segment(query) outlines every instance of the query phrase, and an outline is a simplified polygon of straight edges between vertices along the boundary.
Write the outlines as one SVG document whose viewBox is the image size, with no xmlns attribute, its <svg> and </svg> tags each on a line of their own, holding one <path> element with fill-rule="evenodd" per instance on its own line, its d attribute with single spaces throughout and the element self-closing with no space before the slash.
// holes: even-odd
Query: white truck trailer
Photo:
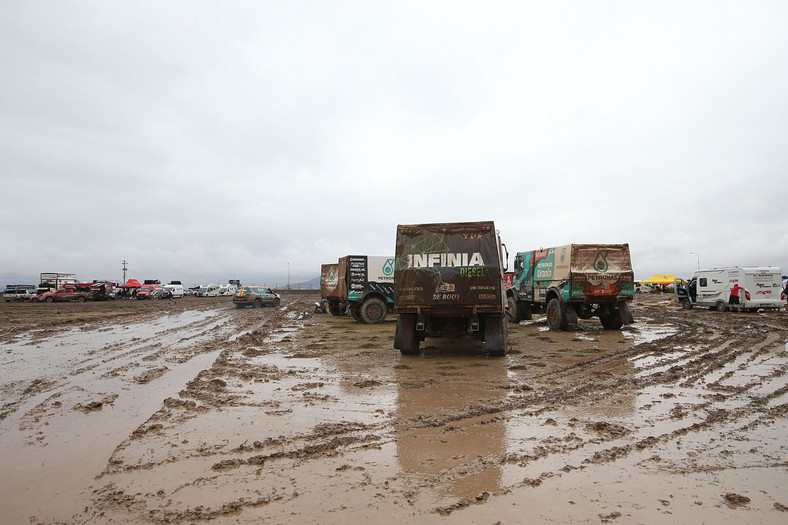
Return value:
<svg viewBox="0 0 788 525">
<path fill-rule="evenodd" d="M 751 267 L 729 267 L 699 270 L 694 272 L 689 282 L 676 280 L 675 287 L 676 298 L 684 308 L 689 309 L 695 306 L 712 308 L 722 312 L 728 310 L 730 291 L 735 283 L 745 289 L 739 294 L 740 307 L 746 311 L 756 311 L 760 309 L 778 309 L 784 305 L 786 297 L 782 287 L 781 268 L 770 266 L 753 266 Z"/>
</svg>

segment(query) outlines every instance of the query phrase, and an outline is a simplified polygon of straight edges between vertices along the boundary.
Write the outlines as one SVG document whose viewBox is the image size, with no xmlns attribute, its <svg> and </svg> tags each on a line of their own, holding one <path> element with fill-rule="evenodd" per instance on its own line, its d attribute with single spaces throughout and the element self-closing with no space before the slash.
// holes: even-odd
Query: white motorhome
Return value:
<svg viewBox="0 0 788 525">
<path fill-rule="evenodd" d="M 744 288 L 740 295 L 740 304 L 742 309 L 754 311 L 761 309 L 778 309 L 784 305 L 786 299 L 782 286 L 780 267 L 761 266 L 757 267 L 730 267 L 701 270 L 695 271 L 689 282 L 676 282 L 676 292 L 677 298 L 686 309 L 695 306 L 714 308 L 720 311 L 726 311 L 729 307 L 728 302 L 731 289 L 735 283 Z"/>
<path fill-rule="evenodd" d="M 219 286 L 219 295 L 224 296 L 231 296 L 235 295 L 238 290 L 238 286 L 234 284 L 224 284 Z"/>
<path fill-rule="evenodd" d="M 199 289 L 198 295 L 201 297 L 215 297 L 219 295 L 219 285 L 215 284 L 209 284 L 207 285 L 201 285 Z"/>
</svg>

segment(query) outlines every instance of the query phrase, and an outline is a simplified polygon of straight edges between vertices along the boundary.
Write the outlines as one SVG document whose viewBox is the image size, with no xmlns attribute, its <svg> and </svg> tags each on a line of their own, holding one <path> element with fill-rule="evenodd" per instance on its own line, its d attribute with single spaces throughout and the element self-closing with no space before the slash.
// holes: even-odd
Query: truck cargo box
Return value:
<svg viewBox="0 0 788 525">
<path fill-rule="evenodd" d="M 480 311 L 501 312 L 505 306 L 502 297 L 502 282 L 503 276 L 496 233 L 492 222 L 482 223 L 428 224 L 408 226 L 398 226 L 396 253 L 397 265 L 395 272 L 395 300 L 399 312 L 414 311 L 420 307 L 440 308 L 444 306 L 451 308 L 461 307 L 476 308 Z"/>
<path fill-rule="evenodd" d="M 505 259 L 501 252 L 502 246 L 492 221 L 475 222 L 399 225 L 397 229 L 395 275 L 395 299 L 398 316 L 398 328 L 394 346 L 406 354 L 417 353 L 419 341 L 429 336 L 454 337 L 473 337 L 485 340 L 485 349 L 493 354 L 502 355 L 506 352 L 504 273 Z"/>
<path fill-rule="evenodd" d="M 507 290 L 508 312 L 509 319 L 514 322 L 524 319 L 530 319 L 532 312 L 547 311 L 548 325 L 551 329 L 566 330 L 568 323 L 578 323 L 578 318 L 587 319 L 597 315 L 605 328 L 616 329 L 634 321 L 626 303 L 634 297 L 634 278 L 628 244 L 570 244 L 518 253 L 515 258 L 515 273 L 512 287 Z"/>
</svg>

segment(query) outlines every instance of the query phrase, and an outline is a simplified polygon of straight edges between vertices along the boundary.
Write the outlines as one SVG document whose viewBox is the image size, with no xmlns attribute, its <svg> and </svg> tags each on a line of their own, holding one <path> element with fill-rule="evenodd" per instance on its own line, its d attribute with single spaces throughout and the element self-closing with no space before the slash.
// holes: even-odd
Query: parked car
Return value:
<svg viewBox="0 0 788 525">
<path fill-rule="evenodd" d="M 154 299 L 159 297 L 162 293 L 162 288 L 160 284 L 145 284 L 137 291 L 136 296 L 137 299 Z"/>
<path fill-rule="evenodd" d="M 6 302 L 17 301 L 17 302 L 24 301 L 28 301 L 37 293 L 35 285 L 8 285 L 3 293 L 3 297 Z"/>
<path fill-rule="evenodd" d="M 281 301 L 280 296 L 271 289 L 267 287 L 259 286 L 246 286 L 239 288 L 237 293 L 233 296 L 233 303 L 238 307 L 243 307 L 250 306 L 259 308 L 263 306 L 279 306 Z"/>
<path fill-rule="evenodd" d="M 67 285 L 53 292 L 47 292 L 34 296 L 31 301 L 45 302 L 49 303 L 56 302 L 77 301 L 82 302 L 91 298 L 91 291 L 89 287 L 81 287 L 70 285 L 72 286 Z"/>
</svg>

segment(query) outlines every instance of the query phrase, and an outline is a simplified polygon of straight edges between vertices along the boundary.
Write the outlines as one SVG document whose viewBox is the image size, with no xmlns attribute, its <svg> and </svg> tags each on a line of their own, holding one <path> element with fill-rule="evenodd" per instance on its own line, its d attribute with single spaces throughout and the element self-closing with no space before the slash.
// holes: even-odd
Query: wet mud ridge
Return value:
<svg viewBox="0 0 788 525">
<path fill-rule="evenodd" d="M 609 332 L 589 320 L 566 332 L 551 332 L 542 318 L 510 326 L 507 357 L 487 357 L 478 342 L 427 340 L 420 356 L 403 356 L 393 348 L 394 318 L 377 325 L 362 325 L 347 317 L 313 314 L 316 293 L 284 293 L 282 307 L 238 310 L 225 302 L 192 303 L 168 310 L 152 307 L 134 314 L 92 318 L 91 312 L 71 313 L 79 320 L 60 325 L 42 318 L 34 326 L 21 315 L 0 329 L 4 370 L 0 408 L 3 453 L 5 472 L 20 473 L 22 484 L 5 483 L 4 510 L 31 523 L 443 523 L 521 523 L 526 515 L 533 521 L 605 523 L 784 523 L 788 516 L 788 440 L 788 315 L 783 312 L 741 314 L 681 309 L 657 296 L 640 297 L 633 306 L 636 324 Z M 53 469 L 29 468 L 43 461 Z M 31 493 L 48 497 L 43 506 Z"/>
</svg>

